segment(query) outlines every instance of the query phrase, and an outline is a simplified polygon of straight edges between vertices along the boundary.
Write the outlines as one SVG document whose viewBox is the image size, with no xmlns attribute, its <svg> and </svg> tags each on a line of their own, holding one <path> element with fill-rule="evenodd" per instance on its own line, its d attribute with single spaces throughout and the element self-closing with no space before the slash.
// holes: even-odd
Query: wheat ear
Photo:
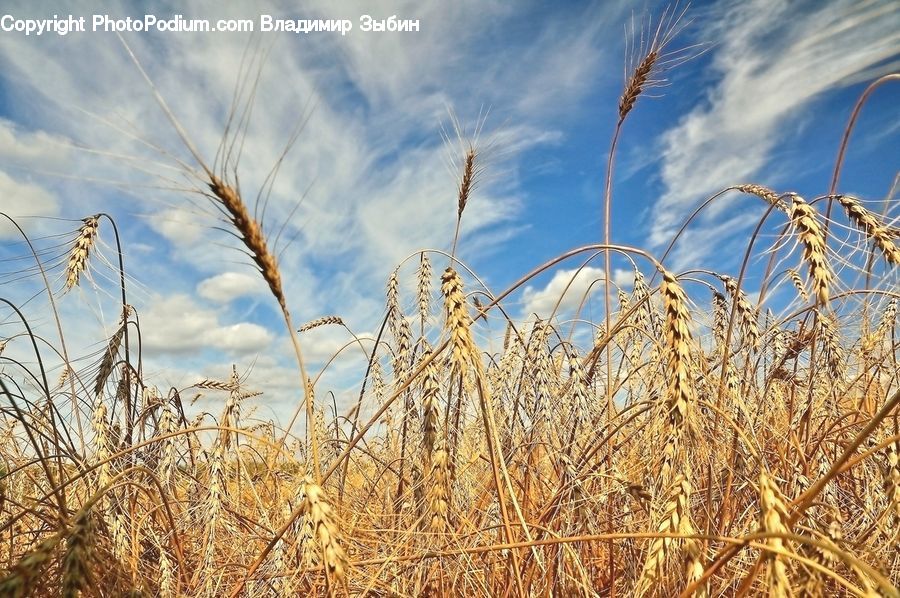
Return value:
<svg viewBox="0 0 900 598">
<path fill-rule="evenodd" d="M 418 306 L 423 330 L 429 315 L 431 296 L 432 269 L 430 260 L 424 250 L 420 255 L 420 265 L 418 271 L 417 298 Z"/>
<path fill-rule="evenodd" d="M 690 495 L 690 485 L 682 475 L 678 473 L 666 492 L 667 498 L 656 531 L 661 535 L 653 539 L 639 579 L 636 584 L 634 591 L 634 596 L 642 596 L 650 592 L 662 583 L 665 573 L 665 565 L 672 552 L 675 539 L 668 535 L 678 533 L 683 529 L 682 519 L 688 515 L 688 503 Z"/>
<path fill-rule="evenodd" d="M 686 295 L 674 275 L 666 271 L 663 275 L 663 282 L 661 287 L 666 315 L 665 324 L 665 337 L 668 355 L 666 365 L 666 376 L 668 383 L 666 398 L 666 409 L 672 434 L 680 436 L 687 421 L 690 409 L 694 402 L 694 390 L 691 374 L 691 349 L 690 316 L 687 307 Z"/>
<path fill-rule="evenodd" d="M 837 200 L 844 208 L 851 222 L 869 238 L 882 253 L 886 261 L 892 265 L 900 265 L 900 248 L 894 243 L 888 230 L 875 215 L 864 207 L 858 199 L 844 195 L 838 195 Z"/>
<path fill-rule="evenodd" d="M 737 280 L 732 277 L 724 275 L 720 277 L 725 285 L 725 289 L 732 298 L 738 312 L 741 330 L 744 336 L 751 348 L 757 348 L 760 338 L 760 332 L 758 322 L 758 310 L 753 307 L 743 289 L 739 288 Z"/>
<path fill-rule="evenodd" d="M 438 436 L 439 416 L 439 385 L 437 367 L 433 361 L 431 348 L 427 346 L 422 355 L 422 361 L 427 360 L 428 364 L 423 372 L 422 417 L 422 447 L 426 465 L 430 464 L 432 454 L 434 450 Z"/>
<path fill-rule="evenodd" d="M 892 510 L 897 521 L 900 521 L 900 442 L 895 442 L 887 448 L 886 470 L 884 475 L 883 484 L 885 492 L 887 496 L 888 507 Z"/>
<path fill-rule="evenodd" d="M 787 271 L 792 283 L 803 301 L 805 302 L 809 302 L 809 296 L 799 272 L 793 269 L 788 269 Z"/>
<path fill-rule="evenodd" d="M 747 184 L 734 187 L 737 191 L 757 196 L 776 208 L 785 213 L 789 212 L 787 205 L 781 200 L 781 196 L 773 190 L 763 186 L 754 184 Z"/>
<path fill-rule="evenodd" d="M 682 523 L 684 518 L 689 517 L 688 507 L 690 494 L 690 485 L 685 472 L 675 473 L 676 467 L 683 459 L 682 441 L 687 431 L 689 413 L 694 401 L 694 389 L 691 377 L 691 348 L 690 317 L 685 293 L 672 272 L 664 271 L 661 289 L 666 317 L 664 327 L 667 353 L 666 366 L 666 378 L 668 382 L 665 401 L 667 432 L 660 470 L 660 477 L 667 493 L 666 504 L 656 530 L 662 534 L 677 533 L 688 523 Z M 665 564 L 672 550 L 673 538 L 659 537 L 653 540 L 635 589 L 635 595 L 642 595 L 662 581 Z M 693 564 L 692 573 L 697 568 Z"/>
<path fill-rule="evenodd" d="M 772 534 L 788 534 L 787 522 L 789 518 L 786 507 L 774 482 L 764 470 L 760 473 L 759 481 L 760 489 L 760 502 L 762 510 L 762 526 L 765 531 Z M 780 598 L 792 595 L 787 574 L 787 568 L 781 556 L 776 552 L 770 552 L 765 556 L 769 563 L 767 575 L 767 582 L 770 596 Z M 776 551 L 784 550 L 785 544 L 781 537 L 774 536 L 766 540 L 767 545 Z"/>
<path fill-rule="evenodd" d="M 694 55 L 692 51 L 696 46 L 671 51 L 667 48 L 674 38 L 683 28 L 682 18 L 686 9 L 677 13 L 677 7 L 671 10 L 667 7 L 660 17 L 652 37 L 648 32 L 640 31 L 640 44 L 629 43 L 626 31 L 626 82 L 618 103 L 619 125 L 623 122 L 634 106 L 638 98 L 649 89 L 666 85 L 662 75 L 665 71 L 691 59 Z M 633 52 L 641 57 L 636 66 L 628 70 L 634 63 L 635 56 L 628 56 Z M 633 26 L 630 37 L 636 37 Z"/>
<path fill-rule="evenodd" d="M 440 439 L 431 456 L 427 493 L 427 498 L 430 516 L 430 528 L 432 532 L 438 533 L 443 531 L 447 525 L 448 507 L 448 492 L 449 478 L 448 471 L 449 465 L 448 454 L 444 447 L 444 441 Z"/>
<path fill-rule="evenodd" d="M 99 215 L 96 215 L 83 219 L 83 224 L 80 228 L 78 237 L 70 252 L 66 269 L 66 275 L 65 290 L 69 290 L 78 285 L 80 279 L 80 275 L 85 271 L 90 253 L 95 243 L 99 227 Z"/>
<path fill-rule="evenodd" d="M 449 266 L 442 275 L 442 290 L 444 297 L 446 319 L 446 326 L 450 333 L 451 354 L 450 359 L 453 370 L 464 378 L 469 369 L 473 365 L 472 358 L 479 353 L 471 334 L 470 326 L 471 318 L 467 309 L 463 287 L 462 279 L 453 267 Z"/>
<path fill-rule="evenodd" d="M 888 303 L 887 307 L 885 308 L 880 321 L 876 330 L 876 333 L 881 340 L 886 337 L 890 338 L 891 334 L 897 314 L 898 308 L 898 302 L 896 298 L 892 298 Z"/>
<path fill-rule="evenodd" d="M 56 534 L 41 542 L 37 547 L 29 552 L 10 570 L 9 574 L 0 581 L 0 596 L 7 596 L 11 598 L 22 598 L 32 595 L 35 583 L 47 565 L 53 552 L 62 540 L 61 534 Z"/>
<path fill-rule="evenodd" d="M 286 310 L 286 301 L 283 291 L 281 278 L 275 257 L 269 251 L 261 228 L 256 220 L 251 216 L 237 191 L 217 176 L 210 174 L 209 188 L 212 193 L 221 203 L 227 212 L 233 225 L 241 235 L 241 240 L 249 250 L 252 258 L 259 268 L 263 277 L 282 309 Z"/>
<path fill-rule="evenodd" d="M 332 315 L 333 316 L 326 316 L 315 319 L 301 326 L 298 330 L 298 332 L 305 332 L 322 326 L 331 325 L 336 325 L 343 326 L 344 323 L 341 317 Z"/>
<path fill-rule="evenodd" d="M 792 194 L 792 203 L 790 213 L 791 223 L 797 231 L 800 240 L 804 247 L 804 260 L 806 261 L 812 285 L 819 303 L 827 304 L 829 297 L 829 288 L 832 278 L 826 255 L 827 250 L 825 232 L 818 221 L 816 211 L 800 197 Z"/>
<path fill-rule="evenodd" d="M 341 545 L 341 535 L 336 517 L 322 487 L 315 483 L 311 479 L 307 479 L 304 484 L 304 504 L 303 509 L 314 531 L 314 535 L 322 551 L 330 593 L 334 594 L 335 586 L 339 586 L 345 583 L 349 563 L 345 552 Z"/>
<path fill-rule="evenodd" d="M 91 523 L 89 510 L 83 510 L 76 517 L 73 525 L 66 539 L 66 548 L 62 563 L 63 569 L 61 595 L 65 598 L 78 598 L 89 580 L 90 572 L 89 563 L 93 545 L 93 531 Z"/>
<path fill-rule="evenodd" d="M 634 70 L 626 83 L 625 87 L 619 101 L 619 117 L 620 121 L 624 121 L 629 112 L 632 110 L 638 98 L 643 91 L 650 77 L 659 56 L 658 51 L 652 50 L 646 54 L 638 65 Z"/>
</svg>

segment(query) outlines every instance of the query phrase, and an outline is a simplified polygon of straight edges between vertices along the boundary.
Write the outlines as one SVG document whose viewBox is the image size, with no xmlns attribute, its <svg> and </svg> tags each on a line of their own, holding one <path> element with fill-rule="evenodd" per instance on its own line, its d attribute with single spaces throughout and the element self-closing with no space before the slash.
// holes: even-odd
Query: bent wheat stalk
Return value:
<svg viewBox="0 0 900 598">
<path fill-rule="evenodd" d="M 276 258 L 269 249 L 260 224 L 250 213 L 238 190 L 224 181 L 206 163 L 167 103 L 158 90 L 131 49 L 122 37 L 117 35 L 138 70 L 151 89 L 158 104 L 184 144 L 202 170 L 202 175 L 213 197 L 226 211 L 232 224 L 240 235 L 240 239 L 249 251 L 261 274 L 278 303 L 292 343 L 300 372 L 300 385 L 303 390 L 308 427 L 314 419 L 314 408 L 307 383 L 308 377 L 298 337 L 288 309 Z M 314 473 L 317 483 L 321 478 L 318 447 L 314 435 L 310 435 L 310 452 L 312 456 Z M 283 447 L 299 414 L 299 408 L 294 414 L 284 433 L 279 448 Z"/>
</svg>

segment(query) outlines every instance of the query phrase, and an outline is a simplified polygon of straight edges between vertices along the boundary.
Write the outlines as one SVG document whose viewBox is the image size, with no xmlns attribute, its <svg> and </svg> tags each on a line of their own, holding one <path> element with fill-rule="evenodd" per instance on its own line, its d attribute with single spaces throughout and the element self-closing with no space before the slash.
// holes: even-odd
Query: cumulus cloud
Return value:
<svg viewBox="0 0 900 598">
<path fill-rule="evenodd" d="M 69 141 L 64 138 L 50 134 L 45 131 L 25 131 L 9 120 L 0 118 L 0 160 L 6 163 L 43 169 L 47 170 L 59 167 L 70 156 Z"/>
<path fill-rule="evenodd" d="M 240 189 L 252 213 L 260 219 L 282 269 L 286 294 L 298 322 L 333 312 L 364 331 L 383 310 L 383 286 L 389 271 L 410 252 L 425 247 L 448 248 L 454 230 L 456 174 L 446 168 L 447 150 L 439 133 L 450 108 L 469 125 L 486 105 L 492 109 L 485 131 L 497 131 L 495 148 L 501 156 L 487 171 L 503 173 L 483 180 L 463 218 L 462 258 L 486 259 L 520 229 L 526 194 L 519 184 L 521 156 L 537 147 L 562 144 L 557 122 L 574 114 L 599 77 L 619 78 L 619 56 L 604 49 L 607 40 L 618 39 L 624 0 L 604 3 L 602 8 L 565 11 L 527 21 L 533 35 L 521 35 L 522 9 L 497 0 L 433 3 L 404 0 L 392 3 L 390 14 L 422 20 L 422 31 L 410 35 L 282 36 L 125 34 L 126 40 L 206 161 L 216 157 L 239 77 L 257 92 L 254 111 L 239 128 L 230 162 L 215 167 L 239 175 Z M 285 341 L 255 323 L 226 321 L 226 303 L 243 294 L 242 281 L 221 272 L 249 259 L 239 253 L 240 242 L 213 229 L 228 228 L 224 215 L 199 194 L 205 187 L 188 171 L 197 168 L 115 34 L 42 37 L 0 36 L 4 83 L 10 88 L 11 114 L 53 133 L 13 131 L 19 138 L 15 161 L 33 163 L 35 148 L 67 146 L 81 161 L 63 174 L 117 182 L 96 193 L 77 180 L 65 200 L 81 208 L 96 199 L 99 209 L 142 217 L 150 227 L 126 242 L 155 248 L 139 255 L 145 267 L 128 272 L 154 290 L 141 310 L 145 344 L 152 358 L 217 348 L 247 355 Z M 366 0 L 312 0 L 300 15 L 309 18 L 353 18 L 376 10 Z M 323 330 L 303 341 L 311 361 L 325 359 L 347 339 L 341 330 Z M 198 0 L 189 16 L 247 18 L 246 8 Z M 11 0 L 8 11 L 24 17 L 46 16 L 51 3 Z M 290 347 L 276 349 L 264 376 L 290 366 Z M 141 14 L 152 9 L 130 0 L 113 2 L 110 13 Z M 284 14 L 284 2 L 258 0 L 254 13 Z M 68 10 L 89 15 L 94 8 L 88 0 L 75 0 Z M 270 189 L 264 187 L 275 164 L 282 165 Z M 295 125 L 304 128 L 284 156 Z M 197 302 L 203 299 L 220 305 L 213 310 Z M 254 65 L 237 72 L 246 56 Z M 0 152 L 8 129 L 0 126 Z M 180 293 L 196 288 L 199 300 Z M 243 95 L 238 110 L 248 105 Z"/>
<path fill-rule="evenodd" d="M 185 247 L 198 243 L 207 231 L 202 223 L 203 217 L 198 215 L 195 210 L 177 207 L 156 211 L 148 220 L 149 226 L 177 247 Z"/>
<path fill-rule="evenodd" d="M 855 82 L 862 70 L 874 77 L 885 69 L 876 67 L 896 55 L 900 34 L 895 4 L 888 1 L 862 3 L 849 0 L 820 3 L 797 3 L 784 0 L 731 1 L 713 9 L 709 19 L 712 37 L 721 40 L 712 51 L 712 67 L 719 80 L 709 90 L 704 101 L 682 117 L 677 125 L 662 135 L 662 181 L 666 190 L 655 208 L 650 240 L 656 247 L 667 242 L 684 216 L 699 200 L 729 185 L 750 182 L 770 161 L 775 148 L 808 104 L 822 93 Z"/>
<path fill-rule="evenodd" d="M 577 308 L 587 294 L 593 295 L 599 293 L 603 293 L 605 274 L 603 268 L 585 267 L 580 270 L 574 269 L 557 270 L 549 282 L 541 290 L 531 286 L 526 287 L 523 292 L 523 316 L 527 317 L 534 313 L 543 318 L 549 317 L 555 306 L 560 303 L 556 314 L 568 312 Z M 612 283 L 619 288 L 628 288 L 633 282 L 633 272 L 629 270 L 618 270 L 613 270 Z"/>
<path fill-rule="evenodd" d="M 226 272 L 203 280 L 197 285 L 197 292 L 204 298 L 217 303 L 228 303 L 240 297 L 257 294 L 264 290 L 261 276 L 247 273 L 233 272 Z"/>
<path fill-rule="evenodd" d="M 33 222 L 30 218 L 35 217 L 57 216 L 59 212 L 59 202 L 52 193 L 39 185 L 14 179 L 5 172 L 0 171 L 0 198 L 2 198 L 2 211 L 16 219 L 26 231 L 30 230 Z M 13 226 L 4 219 L 0 223 L 0 239 L 7 239 L 14 238 L 19 234 Z"/>
<path fill-rule="evenodd" d="M 272 345 L 275 335 L 263 326 L 247 322 L 224 324 L 218 312 L 202 307 L 187 295 L 177 294 L 166 297 L 160 297 L 149 303 L 141 317 L 144 347 L 151 353 L 182 353 L 204 349 L 216 349 L 243 355 L 258 352 Z"/>
<path fill-rule="evenodd" d="M 0 163 L 7 167 L 8 171 L 0 170 L 0 210 L 17 219 L 27 232 L 33 232 L 38 222 L 30 217 L 60 216 L 60 204 L 55 194 L 43 185 L 35 181 L 33 175 L 9 174 L 14 169 L 26 172 L 27 169 L 49 171 L 59 167 L 65 160 L 68 154 L 64 139 L 41 131 L 28 131 L 8 120 L 0 118 Z M 4 219 L 0 224 L 0 239 L 15 237 L 19 233 Z"/>
</svg>

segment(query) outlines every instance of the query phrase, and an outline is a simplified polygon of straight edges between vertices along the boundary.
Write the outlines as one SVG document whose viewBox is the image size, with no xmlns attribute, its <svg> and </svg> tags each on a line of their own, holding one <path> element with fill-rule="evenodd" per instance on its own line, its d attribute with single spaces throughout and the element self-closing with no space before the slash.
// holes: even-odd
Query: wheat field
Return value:
<svg viewBox="0 0 900 598">
<path fill-rule="evenodd" d="M 510 288 L 490 289 L 456 256 L 460 222 L 478 206 L 477 185 L 485 167 L 477 140 L 461 144 L 456 202 L 457 234 L 444 249 L 423 248 L 401 264 L 384 264 L 385 310 L 350 408 L 337 414 L 304 357 L 305 333 L 322 326 L 347 327 L 340 314 L 295 323 L 268 231 L 240 190 L 235 174 L 207 162 L 161 97 L 159 101 L 196 163 L 187 167 L 203 198 L 219 210 L 270 292 L 294 347 L 297 424 L 261 420 L 250 406 L 267 398 L 244 384 L 235 365 L 232 376 L 175 389 L 145 376 L 139 359 L 140 317 L 127 298 L 126 265 L 114 263 L 113 291 L 121 298 L 114 331 L 87 366 L 67 353 L 64 339 L 41 339 L 31 332 L 28 309 L 2 299 L 18 330 L 0 341 L 0 595 L 5 596 L 758 596 L 900 596 L 900 368 L 898 358 L 896 267 L 900 261 L 894 190 L 878 202 L 841 193 L 838 177 L 854 119 L 845 131 L 831 188 L 814 198 L 741 180 L 707 200 L 698 213 L 729 192 L 766 207 L 755 233 L 747 237 L 740 271 L 670 270 L 664 255 L 618 244 L 610 223 L 613 155 L 643 95 L 696 50 L 671 50 L 676 27 L 668 27 L 637 46 L 621 93 L 602 202 L 607 224 L 597 243 L 573 249 L 527 272 Z M 603 310 L 515 321 L 503 305 L 530 280 L 566 265 L 602 262 L 609 281 L 613 259 L 626 259 L 633 267 L 633 286 L 628 291 L 598 282 Z M 66 243 L 24 254 L 23 272 L 41 280 L 51 304 L 79 299 L 70 291 L 98 284 L 86 279 L 100 239 L 121 249 L 114 217 L 90 215 L 66 234 Z M 197 413 L 190 405 L 197 394 L 222 399 L 220 414 Z M 900 74 L 875 80 L 848 115 L 864 110 L 866 99 Z M 31 352 L 30 362 L 3 355 L 12 343 Z M 502 342 L 485 343 L 484 322 L 503 332 Z M 751 266 L 763 271 L 752 294 L 744 286 Z M 59 372 L 44 366 L 48 354 L 63 360 Z"/>
</svg>

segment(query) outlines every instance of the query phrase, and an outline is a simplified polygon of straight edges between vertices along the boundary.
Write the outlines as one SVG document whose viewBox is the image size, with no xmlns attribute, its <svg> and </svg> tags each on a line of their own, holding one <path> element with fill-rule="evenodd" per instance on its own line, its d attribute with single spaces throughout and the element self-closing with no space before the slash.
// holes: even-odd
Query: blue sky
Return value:
<svg viewBox="0 0 900 598">
<path fill-rule="evenodd" d="M 624 25 L 665 8 L 650 2 L 322 2 L 258 2 L 223 8 L 212 2 L 111 2 L 102 11 L 92 2 L 4 2 L 0 12 L 22 18 L 45 18 L 55 13 L 204 18 L 310 17 L 352 19 L 355 29 L 348 34 L 127 33 L 123 36 L 204 157 L 211 160 L 220 140 L 243 58 L 249 55 L 251 76 L 261 72 L 238 171 L 245 196 L 253 197 L 299 123 L 305 123 L 274 184 L 264 223 L 271 238 L 294 239 L 280 257 L 291 309 L 298 324 L 329 313 L 340 315 L 360 335 L 378 331 L 387 276 L 401 260 L 419 248 L 449 249 L 454 222 L 456 178 L 441 131 L 452 131 L 451 112 L 469 133 L 481 120 L 486 173 L 465 214 L 459 255 L 497 292 L 536 266 L 568 249 L 602 240 L 602 179 L 623 80 Z M 289 349 L 271 297 L 231 238 L 218 231 L 215 211 L 194 196 L 176 158 L 193 164 L 116 35 L 91 32 L 35 37 L 0 31 L 0 208 L 13 215 L 77 219 L 103 210 L 115 216 L 123 234 L 132 302 L 141 316 L 147 369 L 160 385 L 185 386 L 204 376 L 227 377 L 232 361 L 274 399 L 265 407 L 280 416 L 296 399 Z M 626 122 L 614 172 L 614 240 L 658 252 L 700 200 L 731 184 L 753 182 L 811 197 L 826 193 L 838 145 L 853 104 L 869 81 L 900 68 L 900 10 L 894 2 L 724 0 L 692 4 L 674 48 L 704 43 L 704 54 L 666 74 L 670 85 L 641 98 Z M 853 136 L 840 189 L 872 201 L 886 198 L 898 170 L 900 85 L 882 87 L 866 106 Z M 690 227 L 668 265 L 675 270 L 704 265 L 733 274 L 762 208 L 759 201 L 732 194 Z M 60 301 L 70 343 L 90 351 L 116 323 L 111 272 L 100 264 L 93 273 L 102 291 L 78 290 Z M 549 310 L 578 261 L 536 279 L 507 305 L 515 316 Z M 365 33 L 358 30 L 361 14 L 420 19 L 419 33 Z M 340 329 L 326 328 L 303 337 L 312 361 L 320 362 L 348 340 Z M 37 237 L 75 230 L 78 222 L 22 219 Z M 349 387 L 359 360 L 347 359 L 322 386 Z M 33 292 L 35 280 L 4 284 L 3 294 L 21 302 Z M 8 229 L 0 229 L 0 257 L 22 253 Z M 47 326 L 45 303 L 28 304 L 36 324 Z M 583 291 L 597 272 L 588 270 L 574 287 Z M 416 264 L 408 262 L 403 278 L 412 281 Z M 100 257 L 115 257 L 108 245 Z"/>
</svg>

